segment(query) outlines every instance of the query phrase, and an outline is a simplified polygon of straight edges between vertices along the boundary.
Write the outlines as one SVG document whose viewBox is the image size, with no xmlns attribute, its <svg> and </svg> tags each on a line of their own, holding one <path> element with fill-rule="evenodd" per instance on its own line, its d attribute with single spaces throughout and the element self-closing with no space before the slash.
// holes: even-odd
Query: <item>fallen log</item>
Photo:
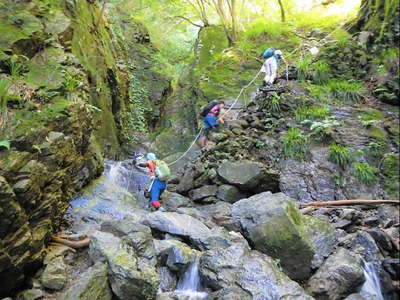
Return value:
<svg viewBox="0 0 400 300">
<path fill-rule="evenodd" d="M 57 236 L 52 236 L 52 240 L 55 242 L 69 247 L 75 249 L 81 248 L 88 247 L 90 242 L 90 238 L 88 237 L 84 239 L 76 241 L 72 241 L 64 238 L 61 238 Z"/>
<path fill-rule="evenodd" d="M 400 204 L 400 200 L 369 200 L 353 199 L 351 200 L 346 200 L 326 201 L 319 201 L 311 202 L 303 204 L 302 205 L 306 207 L 314 206 L 317 207 L 335 206 L 350 205 L 364 205 L 385 204 Z"/>
</svg>

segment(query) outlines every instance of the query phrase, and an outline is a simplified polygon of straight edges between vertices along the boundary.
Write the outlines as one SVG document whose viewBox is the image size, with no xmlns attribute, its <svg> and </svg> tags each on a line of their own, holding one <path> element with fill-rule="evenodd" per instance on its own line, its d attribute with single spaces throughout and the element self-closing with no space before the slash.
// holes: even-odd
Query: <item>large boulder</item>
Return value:
<svg viewBox="0 0 400 300">
<path fill-rule="evenodd" d="M 228 161 L 220 165 L 217 171 L 222 180 L 229 184 L 238 186 L 243 189 L 251 189 L 257 186 L 263 177 L 263 164 L 249 161 L 231 162 Z"/>
<path fill-rule="evenodd" d="M 269 192 L 265 192 L 237 202 L 232 205 L 232 216 L 236 222 L 240 225 L 244 234 L 254 245 L 256 249 L 272 257 L 279 259 L 285 272 L 294 280 L 302 280 L 307 279 L 310 275 L 312 263 L 315 253 L 320 253 L 320 256 L 327 256 L 333 248 L 334 242 L 329 242 L 325 249 L 316 250 L 316 246 L 321 245 L 320 241 L 324 241 L 323 235 L 329 233 L 331 237 L 334 230 L 331 230 L 329 224 L 322 221 L 303 217 L 299 212 L 294 201 L 281 193 L 273 194 Z M 309 232 L 313 232 L 312 236 Z"/>
<path fill-rule="evenodd" d="M 357 287 L 365 281 L 361 256 L 350 251 L 344 248 L 340 248 L 337 252 L 328 257 L 328 258 L 318 270 L 310 279 L 307 284 L 307 291 L 312 295 L 318 299 L 325 299 L 334 300 L 341 299 L 356 291 Z"/>
<path fill-rule="evenodd" d="M 235 243 L 226 248 L 216 248 L 206 251 L 200 259 L 200 273 L 206 285 L 213 290 L 228 289 L 234 287 L 239 287 L 243 295 L 249 294 L 252 299 L 266 299 L 270 300 L 289 299 L 309 300 L 314 299 L 307 295 L 301 287 L 295 282 L 289 279 L 284 273 L 279 270 L 277 266 L 271 258 L 257 251 L 251 250 L 243 244 L 239 243 Z M 215 298 L 218 299 L 231 299 L 229 298 Z"/>
<path fill-rule="evenodd" d="M 154 266 L 150 264 L 148 259 L 141 259 L 134 247 L 131 246 L 129 241 L 119 238 L 108 232 L 95 231 L 92 235 L 89 250 L 89 255 L 93 261 L 100 261 L 108 263 L 109 269 L 109 277 L 113 293 L 121 299 L 133 299 L 138 300 L 147 299 L 155 299 L 160 281 L 159 275 Z"/>
<path fill-rule="evenodd" d="M 208 235 L 210 229 L 198 220 L 188 215 L 171 212 L 156 212 L 154 213 L 150 213 L 144 221 L 144 224 L 152 228 L 154 228 L 162 232 L 187 237 L 195 236 L 200 235 Z"/>
<path fill-rule="evenodd" d="M 63 300 L 90 300 L 94 299 L 103 300 L 112 300 L 112 293 L 108 281 L 108 275 L 107 265 L 98 261 L 94 266 L 91 267 L 79 276 L 78 280 L 75 280 L 75 282 L 65 293 L 61 298 Z"/>
</svg>

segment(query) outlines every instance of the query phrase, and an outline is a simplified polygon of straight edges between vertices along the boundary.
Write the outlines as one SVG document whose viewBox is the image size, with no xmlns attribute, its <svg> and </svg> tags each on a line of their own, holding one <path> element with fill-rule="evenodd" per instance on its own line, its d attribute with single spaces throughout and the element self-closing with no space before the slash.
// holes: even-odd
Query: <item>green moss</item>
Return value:
<svg viewBox="0 0 400 300">
<path fill-rule="evenodd" d="M 62 71 L 62 67 L 60 63 L 65 60 L 65 55 L 63 50 L 59 48 L 55 48 L 51 47 L 46 49 L 34 58 L 29 65 L 30 71 L 26 74 L 25 79 L 35 87 L 37 88 L 42 87 L 49 89 L 57 89 L 61 87 L 64 81 L 64 74 L 60 71 Z"/>
<path fill-rule="evenodd" d="M 385 131 L 380 127 L 372 125 L 368 129 L 369 132 L 372 137 L 379 140 L 384 140 L 386 137 L 387 136 Z"/>
<path fill-rule="evenodd" d="M 39 19 L 30 14 L 27 8 L 27 3 L 19 3 L 15 1 L 4 0 L 3 3 L 0 3 L 0 50 L 9 50 L 13 44 L 19 40 L 29 38 L 33 33 L 41 31 L 43 27 Z"/>
<path fill-rule="evenodd" d="M 25 134 L 30 131 L 43 127 L 47 125 L 49 121 L 53 120 L 61 116 L 65 113 L 66 109 L 72 103 L 62 98 L 55 98 L 53 103 L 45 105 L 43 105 L 39 111 L 17 110 L 13 110 L 14 115 L 19 122 L 17 127 L 14 133 L 14 136 L 17 136 Z"/>
</svg>

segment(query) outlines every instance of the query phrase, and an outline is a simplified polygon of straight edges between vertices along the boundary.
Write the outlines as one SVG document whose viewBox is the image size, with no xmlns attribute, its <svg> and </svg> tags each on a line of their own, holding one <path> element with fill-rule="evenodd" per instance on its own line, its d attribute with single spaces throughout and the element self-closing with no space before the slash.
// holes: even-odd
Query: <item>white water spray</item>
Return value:
<svg viewBox="0 0 400 300">
<path fill-rule="evenodd" d="M 366 279 L 360 291 L 361 296 L 362 295 L 369 296 L 374 296 L 374 299 L 379 300 L 384 300 L 381 290 L 380 282 L 378 276 L 377 271 L 373 263 L 371 262 L 365 262 L 364 265 L 364 274 Z"/>
<path fill-rule="evenodd" d="M 188 300 L 199 300 L 205 298 L 208 294 L 204 292 L 200 292 L 201 288 L 201 284 L 198 269 L 198 262 L 194 263 L 191 263 L 178 282 L 177 289 L 174 293 L 180 295 L 188 296 Z"/>
</svg>

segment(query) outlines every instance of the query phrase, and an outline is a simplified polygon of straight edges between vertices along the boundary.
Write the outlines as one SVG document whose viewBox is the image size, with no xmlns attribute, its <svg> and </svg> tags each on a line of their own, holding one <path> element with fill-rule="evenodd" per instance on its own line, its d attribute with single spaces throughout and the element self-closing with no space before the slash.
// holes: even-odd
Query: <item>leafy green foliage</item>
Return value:
<svg viewBox="0 0 400 300">
<path fill-rule="evenodd" d="M 385 191 L 389 197 L 394 197 L 392 198 L 398 199 L 400 195 L 400 158 L 399 153 L 390 152 L 385 155 L 381 162 L 380 169 L 385 177 L 384 186 Z"/>
<path fill-rule="evenodd" d="M 6 79 L 2 78 L 1 80 L 0 78 L 0 110 L 4 110 L 7 108 L 7 104 L 9 99 L 9 95 L 8 92 L 10 87 L 10 83 Z"/>
<path fill-rule="evenodd" d="M 255 39 L 261 36 L 267 37 L 271 39 L 275 39 L 282 36 L 289 35 L 292 33 L 292 29 L 286 24 L 279 22 L 272 22 L 270 21 L 266 22 L 265 19 L 257 19 L 248 25 L 247 31 L 246 29 L 245 33 L 245 37 L 249 39 Z"/>
<path fill-rule="evenodd" d="M 308 151 L 308 140 L 307 136 L 303 135 L 301 131 L 297 128 L 290 128 L 287 132 L 283 140 L 284 144 L 284 155 L 287 157 L 294 158 L 298 160 L 304 159 Z"/>
<path fill-rule="evenodd" d="M 330 113 L 330 109 L 326 107 L 318 106 L 312 106 L 308 107 L 300 107 L 295 110 L 295 116 L 298 121 L 301 121 L 307 119 L 313 119 L 311 120 L 317 119 L 321 119 L 329 115 Z"/>
<path fill-rule="evenodd" d="M 310 127 L 311 132 L 310 136 L 316 136 L 318 139 L 323 140 L 330 138 L 334 133 L 334 129 L 335 127 L 340 125 L 340 124 L 334 117 L 330 117 L 328 118 L 323 119 L 325 120 L 319 121 L 305 120 L 300 123 L 302 124 L 309 125 Z"/>
<path fill-rule="evenodd" d="M 309 78 L 311 74 L 312 67 L 311 66 L 311 60 L 308 58 L 302 58 L 304 59 L 299 59 L 295 64 L 295 65 L 297 69 L 297 78 L 302 81 L 303 81 Z"/>
<path fill-rule="evenodd" d="M 280 105 L 281 98 L 280 97 L 276 92 L 273 92 L 271 96 L 268 100 L 267 104 L 270 111 L 271 110 L 273 112 L 279 112 L 281 110 Z"/>
<path fill-rule="evenodd" d="M 65 74 L 64 88 L 68 93 L 72 93 L 75 92 L 78 87 L 80 83 L 80 81 L 72 74 L 68 72 L 66 73 Z"/>
<path fill-rule="evenodd" d="M 144 86 L 139 82 L 133 74 L 130 74 L 129 104 L 127 109 L 121 115 L 122 122 L 123 124 L 121 133 L 123 138 L 128 145 L 132 145 L 138 142 L 141 134 L 147 134 L 148 131 L 147 126 L 146 113 L 150 111 L 151 109 L 146 101 L 148 97 L 148 92 Z"/>
<path fill-rule="evenodd" d="M 377 177 L 378 169 L 370 165 L 369 163 L 365 162 L 354 162 L 353 165 L 353 169 L 352 173 L 359 181 L 364 183 L 368 185 L 371 185 L 377 182 Z"/>
<path fill-rule="evenodd" d="M 360 82 L 343 80 L 330 80 L 327 85 L 332 96 L 340 103 L 344 101 L 352 101 L 357 102 L 361 100 L 362 92 L 363 94 L 366 90 Z"/>
<path fill-rule="evenodd" d="M 341 28 L 337 28 L 332 34 L 332 38 L 336 40 L 336 44 L 339 48 L 343 48 L 351 37 L 351 34 L 345 30 Z"/>
<path fill-rule="evenodd" d="M 307 85 L 307 89 L 311 97 L 316 99 L 323 103 L 328 103 L 330 100 L 330 91 L 328 87 L 323 85 Z"/>
<path fill-rule="evenodd" d="M 2 140 L 1 142 L 0 140 L 0 149 L 3 148 L 7 148 L 5 149 L 10 150 L 10 141 L 6 140 Z"/>
<path fill-rule="evenodd" d="M 259 149 L 265 147 L 265 145 L 266 145 L 264 141 L 258 140 L 257 140 L 255 144 L 255 147 Z"/>
<path fill-rule="evenodd" d="M 330 75 L 330 68 L 329 64 L 324 61 L 317 61 L 317 62 L 313 64 L 313 68 L 312 77 L 313 81 L 318 84 L 322 84 L 328 82 Z"/>
<path fill-rule="evenodd" d="M 336 144 L 332 144 L 329 148 L 330 152 L 329 155 L 329 160 L 337 164 L 343 168 L 349 164 L 351 160 L 351 154 L 348 147 L 343 145 Z"/>
</svg>

